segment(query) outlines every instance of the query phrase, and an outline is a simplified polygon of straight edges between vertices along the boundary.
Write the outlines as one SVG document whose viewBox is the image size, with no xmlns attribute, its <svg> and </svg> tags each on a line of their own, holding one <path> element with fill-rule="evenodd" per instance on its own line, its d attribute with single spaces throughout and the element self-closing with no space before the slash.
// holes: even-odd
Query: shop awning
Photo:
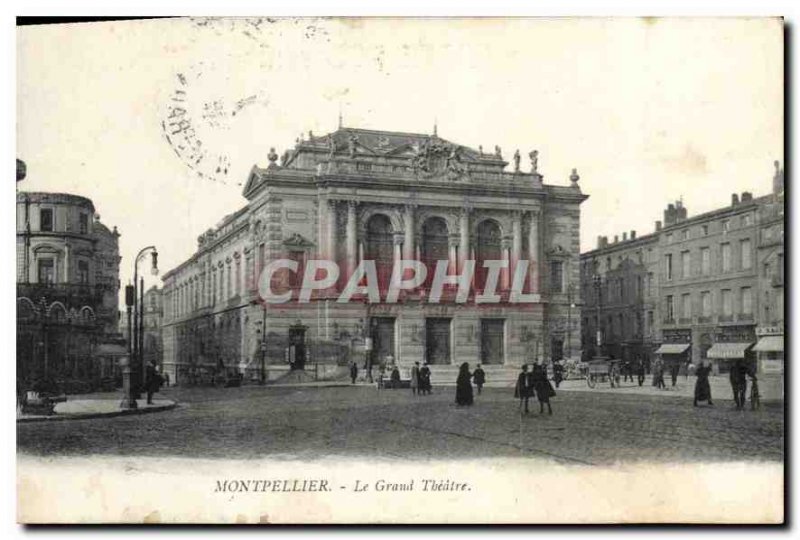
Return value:
<svg viewBox="0 0 800 540">
<path fill-rule="evenodd" d="M 753 344 L 751 343 L 716 343 L 708 350 L 707 355 L 708 358 L 721 359 L 735 359 L 744 358 L 746 350 Z"/>
<path fill-rule="evenodd" d="M 687 343 L 669 343 L 667 344 L 663 344 L 654 352 L 657 354 L 680 354 L 686 351 L 691 345 Z"/>
<path fill-rule="evenodd" d="M 783 336 L 774 335 L 772 336 L 765 336 L 761 338 L 753 349 L 753 351 L 766 352 L 784 352 L 784 343 Z"/>
<path fill-rule="evenodd" d="M 103 343 L 98 345 L 94 352 L 96 356 L 128 356 L 129 354 L 127 348 L 118 344 L 108 343 Z"/>
</svg>

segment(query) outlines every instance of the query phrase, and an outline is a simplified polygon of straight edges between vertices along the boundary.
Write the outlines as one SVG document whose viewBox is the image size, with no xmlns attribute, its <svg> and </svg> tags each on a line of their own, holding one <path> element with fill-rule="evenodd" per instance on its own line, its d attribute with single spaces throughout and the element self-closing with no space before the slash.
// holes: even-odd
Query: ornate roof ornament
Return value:
<svg viewBox="0 0 800 540">
<path fill-rule="evenodd" d="M 529 154 L 529 156 L 531 164 L 531 173 L 536 174 L 538 174 L 538 150 L 532 150 Z"/>
<path fill-rule="evenodd" d="M 571 187 L 578 187 L 578 182 L 580 178 L 575 167 L 572 170 L 571 176 L 570 174 Z"/>
<path fill-rule="evenodd" d="M 274 147 L 271 147 L 267 156 L 269 161 L 270 162 L 269 167 L 273 167 L 277 166 L 276 162 L 278 159 L 278 155 L 276 152 Z"/>
<path fill-rule="evenodd" d="M 416 155 L 412 158 L 411 165 L 412 170 L 418 177 L 430 179 L 444 176 L 451 180 L 457 180 L 467 174 L 467 168 L 461 157 L 461 147 L 435 139 L 428 142 L 423 141 L 418 148 Z"/>
</svg>

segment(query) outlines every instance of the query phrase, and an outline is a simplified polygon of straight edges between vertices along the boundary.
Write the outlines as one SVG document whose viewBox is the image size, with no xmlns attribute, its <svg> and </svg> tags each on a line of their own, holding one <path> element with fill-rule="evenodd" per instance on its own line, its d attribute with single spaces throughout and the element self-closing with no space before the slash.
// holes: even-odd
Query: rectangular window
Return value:
<svg viewBox="0 0 800 540">
<path fill-rule="evenodd" d="M 670 233 L 666 235 L 666 242 L 667 244 L 671 244 L 673 240 L 673 236 L 672 233 Z"/>
<path fill-rule="evenodd" d="M 752 266 L 751 242 L 748 238 L 740 241 L 741 267 L 743 270 L 750 269 Z"/>
<path fill-rule="evenodd" d="M 711 295 L 710 291 L 702 291 L 701 294 L 701 308 L 703 317 L 710 317 L 712 314 L 712 310 Z"/>
<path fill-rule="evenodd" d="M 53 259 L 47 258 L 49 259 L 38 259 L 38 282 L 44 284 L 53 284 L 55 276 L 55 264 Z"/>
<path fill-rule="evenodd" d="M 722 243 L 721 246 L 721 250 L 722 272 L 730 272 L 731 268 L 731 247 L 729 243 Z"/>
<path fill-rule="evenodd" d="M 681 256 L 682 275 L 683 279 L 691 277 L 691 257 L 689 251 L 682 251 Z"/>
<path fill-rule="evenodd" d="M 711 271 L 710 252 L 710 248 L 705 247 L 700 249 L 701 257 L 701 269 L 702 275 L 706 276 L 710 275 Z"/>
<path fill-rule="evenodd" d="M 78 262 L 78 282 L 81 284 L 89 284 L 89 263 L 82 260 Z"/>
<path fill-rule="evenodd" d="M 551 292 L 556 293 L 561 293 L 563 290 L 563 262 L 559 261 L 552 261 L 550 267 L 550 288 Z"/>
<path fill-rule="evenodd" d="M 692 316 L 691 302 L 691 298 L 690 294 L 682 294 L 682 318 L 686 319 L 690 319 Z"/>
<path fill-rule="evenodd" d="M 666 279 L 668 280 L 672 280 L 672 254 L 668 254 L 666 255 L 665 256 L 665 271 Z"/>
<path fill-rule="evenodd" d="M 745 214 L 742 218 L 742 226 L 748 226 L 752 224 L 752 218 L 751 214 Z"/>
<path fill-rule="evenodd" d="M 784 257 L 783 253 L 777 254 L 777 265 L 776 272 L 779 280 L 782 284 L 784 275 L 784 263 L 783 261 Z"/>
<path fill-rule="evenodd" d="M 670 295 L 666 297 L 666 321 L 674 321 L 674 305 L 673 296 Z"/>
<path fill-rule="evenodd" d="M 704 236 L 708 236 L 709 232 L 709 228 L 708 225 L 703 225 L 702 228 L 702 235 Z"/>
<path fill-rule="evenodd" d="M 81 213 L 79 217 L 79 228 L 80 234 L 88 234 L 88 215 L 84 213 Z"/>
<path fill-rule="evenodd" d="M 724 232 L 728 232 L 729 230 L 729 221 L 727 220 L 723 220 L 721 223 L 721 230 Z"/>
<path fill-rule="evenodd" d="M 741 313 L 745 315 L 752 315 L 752 291 L 751 287 L 742 287 L 741 290 Z"/>
<path fill-rule="evenodd" d="M 301 286 L 304 272 L 305 252 L 301 251 L 291 251 L 289 254 L 289 259 L 297 262 L 297 270 L 294 272 L 289 272 L 288 283 L 291 288 L 297 288 Z"/>
<path fill-rule="evenodd" d="M 40 209 L 40 231 L 51 232 L 55 229 L 54 228 L 53 209 Z"/>
<path fill-rule="evenodd" d="M 648 335 L 651 332 L 654 325 L 654 312 L 652 311 L 648 311 L 647 314 L 647 331 Z"/>
<path fill-rule="evenodd" d="M 728 317 L 733 314 L 732 297 L 731 290 L 727 289 L 723 289 L 721 292 L 722 315 Z"/>
<path fill-rule="evenodd" d="M 688 240 L 689 238 L 689 229 L 685 229 L 681 231 L 681 236 L 682 240 Z"/>
</svg>

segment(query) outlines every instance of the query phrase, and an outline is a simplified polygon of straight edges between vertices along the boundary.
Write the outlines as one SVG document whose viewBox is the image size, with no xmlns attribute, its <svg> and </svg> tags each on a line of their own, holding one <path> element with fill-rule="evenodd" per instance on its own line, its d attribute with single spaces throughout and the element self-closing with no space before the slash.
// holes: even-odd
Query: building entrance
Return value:
<svg viewBox="0 0 800 540">
<path fill-rule="evenodd" d="M 430 364 L 451 364 L 451 359 L 450 347 L 451 325 L 452 319 L 448 318 L 428 318 L 426 321 L 426 362 Z"/>
<path fill-rule="evenodd" d="M 505 321 L 502 319 L 481 319 L 481 364 L 504 364 L 504 325 Z"/>
</svg>

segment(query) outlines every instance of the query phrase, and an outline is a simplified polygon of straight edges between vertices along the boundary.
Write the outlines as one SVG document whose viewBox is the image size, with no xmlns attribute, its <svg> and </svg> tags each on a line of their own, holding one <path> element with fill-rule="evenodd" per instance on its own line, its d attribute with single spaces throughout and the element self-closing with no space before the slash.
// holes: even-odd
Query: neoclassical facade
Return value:
<svg viewBox="0 0 800 540">
<path fill-rule="evenodd" d="M 581 317 L 569 311 L 569 303 L 579 303 L 579 239 L 580 203 L 588 197 L 580 191 L 577 172 L 565 176 L 565 185 L 547 185 L 538 170 L 536 151 L 529 153 L 530 167 L 523 173 L 517 151 L 510 167 L 499 148 L 490 153 L 461 146 L 432 135 L 341 128 L 330 134 L 301 140 L 281 157 L 270 150 L 268 168 L 253 167 L 243 191 L 248 204 L 199 237 L 197 253 L 164 276 L 164 366 L 178 381 L 199 369 L 233 368 L 252 376 L 269 367 L 286 366 L 288 346 L 301 334 L 307 353 L 306 364 L 343 365 L 352 360 L 368 366 L 394 361 L 405 367 L 424 360 L 436 367 L 466 362 L 515 367 L 534 358 L 566 357 L 565 338 L 572 331 L 574 350 L 578 350 Z M 370 302 L 359 296 L 348 302 L 336 302 L 349 277 L 362 261 L 375 261 L 381 291 L 386 289 L 394 260 L 419 260 L 431 271 L 423 284 L 401 296 L 398 303 Z M 266 265 L 279 258 L 297 262 L 300 273 L 277 272 L 271 282 L 298 294 L 304 266 L 313 258 L 337 261 L 342 275 L 334 286 L 313 295 L 308 303 L 262 304 L 258 292 L 258 279 Z M 435 261 L 448 260 L 448 273 L 459 273 L 470 259 L 477 264 L 469 299 L 460 303 L 447 287 L 440 302 L 428 301 Z M 501 301 L 493 305 L 474 302 L 489 280 L 483 261 L 502 260 L 497 286 Z M 514 304 L 508 300 L 517 265 L 528 266 L 521 289 L 534 301 Z"/>
</svg>

